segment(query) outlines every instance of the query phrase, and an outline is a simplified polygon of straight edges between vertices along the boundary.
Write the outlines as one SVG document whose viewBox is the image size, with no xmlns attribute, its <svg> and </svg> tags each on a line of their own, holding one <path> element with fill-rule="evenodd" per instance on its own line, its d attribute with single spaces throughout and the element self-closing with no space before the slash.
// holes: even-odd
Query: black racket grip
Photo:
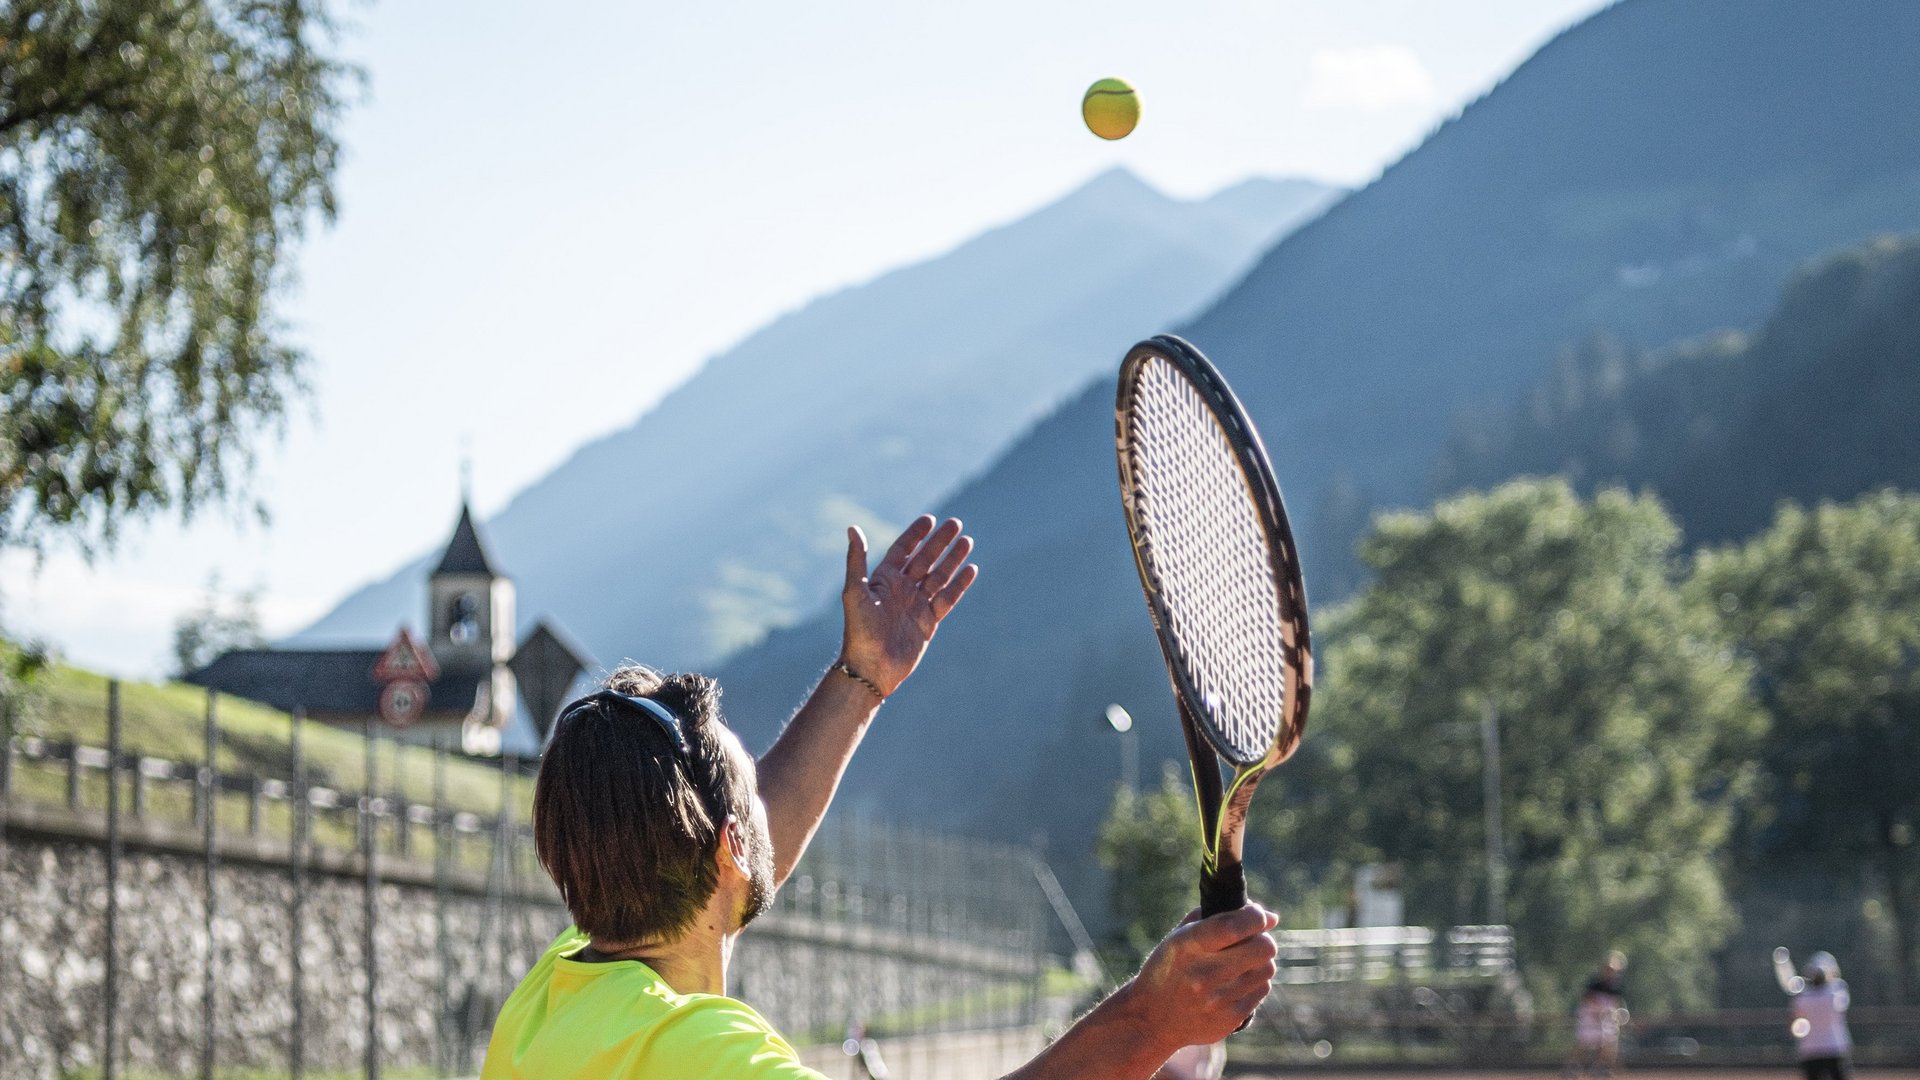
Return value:
<svg viewBox="0 0 1920 1080">
<path fill-rule="evenodd" d="M 1238 909 L 1246 905 L 1248 898 L 1246 879 L 1242 864 L 1234 862 L 1218 866 L 1213 871 L 1203 870 L 1200 881 L 1201 915 L 1207 917 Z"/>
<path fill-rule="evenodd" d="M 1248 896 L 1244 868 L 1238 861 L 1216 867 L 1212 872 L 1203 869 L 1200 881 L 1201 913 L 1203 918 L 1239 909 L 1247 904 Z M 1250 1013 L 1234 1031 L 1244 1031 L 1249 1025 L 1253 1017 Z"/>
</svg>

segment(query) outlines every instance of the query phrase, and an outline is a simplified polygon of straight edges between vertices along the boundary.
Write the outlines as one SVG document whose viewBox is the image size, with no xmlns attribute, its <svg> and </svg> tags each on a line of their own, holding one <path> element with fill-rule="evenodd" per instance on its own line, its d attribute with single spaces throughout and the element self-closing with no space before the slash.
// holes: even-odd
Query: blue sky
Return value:
<svg viewBox="0 0 1920 1080">
<path fill-rule="evenodd" d="M 128 528 L 118 550 L 89 563 L 70 550 L 0 555 L 7 629 L 45 637 L 71 661 L 116 674 L 151 676 L 165 670 L 171 621 L 197 603 L 211 573 L 229 590 L 257 588 L 269 632 L 296 630 L 351 588 L 444 539 L 456 517 L 462 447 L 470 448 L 476 511 L 492 512 L 589 438 L 630 423 L 709 356 L 806 300 L 933 254 L 1048 201 L 1104 169 L 1124 164 L 1169 193 L 1197 197 L 1251 175 L 1300 175 L 1360 185 L 1563 27 L 1603 5 L 1597 0 L 1346 0 L 1342 2 L 1113 0 L 1096 22 L 1090 5 L 1007 0 L 935 5 L 870 0 L 812 5 L 648 5 L 566 0 L 542 3 L 392 1 L 348 6 L 344 51 L 367 68 L 367 92 L 344 121 L 339 221 L 304 245 L 284 311 L 310 356 L 311 396 L 296 408 L 284 439 L 263 447 L 253 490 L 272 514 L 266 527 L 231 511 Z M 1103 143 L 1078 124 L 1079 94 L 1103 75 L 1130 79 L 1144 102 L 1140 128 L 1124 142 Z"/>
</svg>

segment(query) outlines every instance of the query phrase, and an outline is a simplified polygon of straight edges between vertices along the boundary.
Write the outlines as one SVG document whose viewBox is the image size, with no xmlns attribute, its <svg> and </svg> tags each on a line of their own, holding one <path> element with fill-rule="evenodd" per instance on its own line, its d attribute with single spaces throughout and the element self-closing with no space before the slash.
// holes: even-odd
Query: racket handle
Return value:
<svg viewBox="0 0 1920 1080">
<path fill-rule="evenodd" d="M 1236 861 L 1217 866 L 1212 872 L 1203 870 L 1200 882 L 1201 915 L 1207 917 L 1238 909 L 1246 905 L 1248 897 L 1246 880 L 1243 865 Z"/>
<path fill-rule="evenodd" d="M 1220 865 L 1211 873 L 1203 869 L 1200 882 L 1202 917 L 1208 917 L 1244 907 L 1248 900 L 1246 880 L 1243 865 L 1237 861 Z M 1254 1018 L 1250 1013 L 1234 1031 L 1244 1031 Z"/>
</svg>

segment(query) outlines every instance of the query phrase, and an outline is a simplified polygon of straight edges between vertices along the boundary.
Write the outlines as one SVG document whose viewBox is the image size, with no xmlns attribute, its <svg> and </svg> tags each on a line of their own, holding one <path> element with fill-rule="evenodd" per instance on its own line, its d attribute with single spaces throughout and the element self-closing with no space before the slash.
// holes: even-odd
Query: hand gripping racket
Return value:
<svg viewBox="0 0 1920 1080">
<path fill-rule="evenodd" d="M 1304 729 L 1310 698 L 1312 664 L 1305 592 L 1288 518 L 1264 447 L 1246 412 L 1212 364 L 1193 346 L 1175 336 L 1159 336 L 1134 346 L 1121 366 L 1116 413 L 1117 451 L 1122 498 L 1139 574 L 1172 683 L 1191 760 L 1203 842 L 1200 896 L 1204 916 L 1235 909 L 1247 902 L 1242 857 L 1244 831 L 1253 790 L 1267 771 L 1293 755 Z M 1222 762 L 1233 769 L 1229 780 L 1222 779 Z"/>
</svg>

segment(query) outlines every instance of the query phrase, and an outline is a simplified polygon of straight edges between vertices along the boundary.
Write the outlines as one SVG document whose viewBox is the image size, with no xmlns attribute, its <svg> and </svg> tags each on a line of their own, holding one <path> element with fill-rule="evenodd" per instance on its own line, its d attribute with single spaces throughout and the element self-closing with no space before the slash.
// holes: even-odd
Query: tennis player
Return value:
<svg viewBox="0 0 1920 1080">
<path fill-rule="evenodd" d="M 1611 952 L 1601 970 L 1582 990 L 1575 1012 L 1575 1052 L 1566 1069 L 1569 1078 L 1581 1069 L 1602 1078 L 1612 1076 L 1619 1064 L 1621 1027 L 1628 1015 L 1621 987 L 1621 978 L 1626 965 L 1625 954 L 1616 950 Z"/>
<path fill-rule="evenodd" d="M 1811 957 L 1805 969 L 1803 989 L 1792 995 L 1791 1007 L 1793 1019 L 1791 1030 L 1796 1040 L 1797 1055 L 1807 1080 L 1849 1080 L 1849 1061 L 1852 1045 L 1846 1014 L 1850 1003 L 1849 991 L 1832 954 L 1822 951 Z"/>
<path fill-rule="evenodd" d="M 661 675 L 641 667 L 622 668 L 599 691 L 568 705 L 556 723 L 535 788 L 534 825 L 538 856 L 559 889 L 575 923 L 542 956 L 501 1008 L 482 1069 L 481 1080 L 824 1080 L 746 1003 L 724 996 L 732 945 L 799 861 L 877 708 L 916 668 L 935 632 L 978 575 L 959 522 L 922 516 L 909 527 L 870 575 L 860 530 L 849 529 L 842 652 L 769 751 L 756 763 L 721 719 L 718 685 L 702 675 Z M 1253 905 L 1208 919 L 1190 917 L 1152 952 L 1140 972 L 1011 1077 L 1020 1080 L 1146 1080 L 1181 1047 L 1223 1040 L 1265 997 L 1276 968 L 1272 913 Z"/>
</svg>

